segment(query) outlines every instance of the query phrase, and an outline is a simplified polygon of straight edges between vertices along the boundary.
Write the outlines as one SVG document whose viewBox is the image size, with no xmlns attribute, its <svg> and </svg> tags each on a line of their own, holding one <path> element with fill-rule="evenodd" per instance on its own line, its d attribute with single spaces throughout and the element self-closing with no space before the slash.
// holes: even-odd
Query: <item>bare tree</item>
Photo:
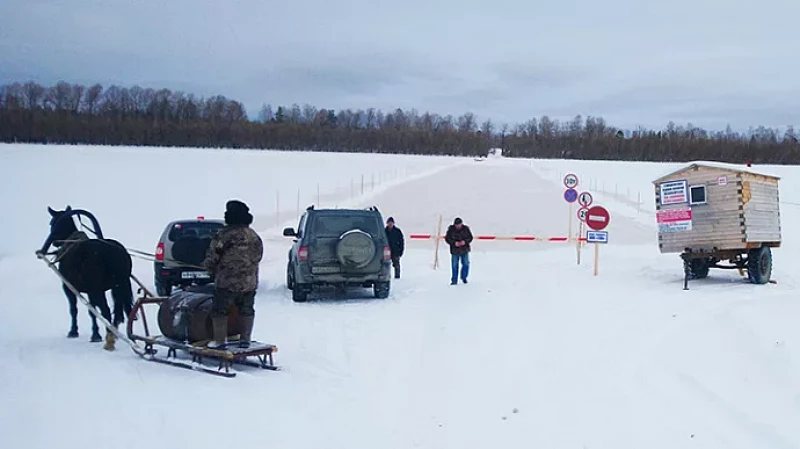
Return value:
<svg viewBox="0 0 800 449">
<path fill-rule="evenodd" d="M 24 84 L 22 89 L 24 101 L 24 107 L 29 110 L 34 110 L 43 107 L 43 103 L 46 92 L 46 89 L 42 86 L 33 82 L 28 82 Z"/>
<path fill-rule="evenodd" d="M 303 109 L 303 121 L 306 123 L 313 123 L 318 112 L 316 107 L 312 105 L 308 104 L 304 104 Z"/>
<path fill-rule="evenodd" d="M 476 129 L 476 119 L 474 113 L 468 112 L 458 118 L 458 130 L 461 132 L 474 132 Z"/>
<path fill-rule="evenodd" d="M 271 105 L 267 104 L 263 104 L 260 110 L 258 118 L 260 122 L 265 123 L 270 122 L 274 117 Z"/>
<path fill-rule="evenodd" d="M 98 109 L 99 103 L 103 90 L 102 86 L 99 84 L 95 84 L 87 89 L 84 99 L 84 111 L 90 115 L 94 115 Z"/>
</svg>

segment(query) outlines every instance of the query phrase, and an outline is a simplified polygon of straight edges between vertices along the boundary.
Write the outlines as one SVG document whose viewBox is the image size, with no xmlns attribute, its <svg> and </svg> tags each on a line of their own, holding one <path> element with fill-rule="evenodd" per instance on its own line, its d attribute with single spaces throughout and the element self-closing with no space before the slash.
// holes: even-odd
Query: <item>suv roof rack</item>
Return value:
<svg viewBox="0 0 800 449">
<path fill-rule="evenodd" d="M 379 212 L 378 208 L 375 206 L 371 206 L 365 209 L 365 210 L 377 212 Z"/>
</svg>

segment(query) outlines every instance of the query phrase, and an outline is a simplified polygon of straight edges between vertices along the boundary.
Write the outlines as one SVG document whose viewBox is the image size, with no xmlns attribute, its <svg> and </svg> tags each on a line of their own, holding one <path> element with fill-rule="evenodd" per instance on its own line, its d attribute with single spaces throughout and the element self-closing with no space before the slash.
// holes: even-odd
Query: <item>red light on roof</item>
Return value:
<svg viewBox="0 0 800 449">
<path fill-rule="evenodd" d="M 198 216 L 197 219 L 200 220 L 204 220 L 204 216 Z"/>
</svg>

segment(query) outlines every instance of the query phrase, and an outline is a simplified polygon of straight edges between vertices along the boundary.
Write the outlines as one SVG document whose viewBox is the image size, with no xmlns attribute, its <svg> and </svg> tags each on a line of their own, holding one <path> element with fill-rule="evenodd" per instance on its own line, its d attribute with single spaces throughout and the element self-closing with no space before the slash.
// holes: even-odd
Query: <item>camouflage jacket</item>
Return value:
<svg viewBox="0 0 800 449">
<path fill-rule="evenodd" d="M 215 278 L 214 282 L 217 288 L 235 292 L 248 292 L 256 290 L 258 284 L 259 264 L 262 259 L 263 251 L 263 242 L 256 232 L 248 226 L 225 226 L 212 240 L 206 254 L 203 265 Z"/>
</svg>

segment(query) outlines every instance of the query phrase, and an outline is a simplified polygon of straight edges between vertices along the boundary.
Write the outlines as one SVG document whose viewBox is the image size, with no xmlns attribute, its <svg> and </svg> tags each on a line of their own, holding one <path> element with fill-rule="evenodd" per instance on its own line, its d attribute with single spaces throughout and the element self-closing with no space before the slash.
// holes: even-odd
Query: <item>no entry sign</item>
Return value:
<svg viewBox="0 0 800 449">
<path fill-rule="evenodd" d="M 573 189 L 578 186 L 578 179 L 577 175 L 573 174 L 568 174 L 563 178 L 564 186 L 568 189 Z"/>
<path fill-rule="evenodd" d="M 564 199 L 569 203 L 574 203 L 578 198 L 578 194 L 576 190 L 574 189 L 566 189 L 564 193 Z"/>
<path fill-rule="evenodd" d="M 589 228 L 596 231 L 600 231 L 604 229 L 608 226 L 610 219 L 608 211 L 604 208 L 600 206 L 594 206 L 587 211 L 586 218 L 586 223 Z"/>
</svg>

